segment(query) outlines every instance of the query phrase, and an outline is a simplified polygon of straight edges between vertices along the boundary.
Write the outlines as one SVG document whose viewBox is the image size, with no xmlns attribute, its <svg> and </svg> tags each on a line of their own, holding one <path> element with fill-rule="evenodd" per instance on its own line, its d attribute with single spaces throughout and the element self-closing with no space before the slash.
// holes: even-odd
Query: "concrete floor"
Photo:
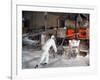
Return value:
<svg viewBox="0 0 100 80">
<path fill-rule="evenodd" d="M 89 66 L 89 56 L 88 55 L 84 57 L 82 56 L 77 56 L 76 58 L 72 58 L 68 59 L 66 55 L 61 55 L 63 56 L 57 55 L 56 55 L 55 59 L 51 53 L 50 55 L 49 64 L 48 64 L 44 66 L 42 65 L 38 67 L 41 68 L 49 68 L 56 67 L 54 68 L 59 67 L 66 67 L 81 66 Z M 35 65 L 38 64 L 39 61 L 42 53 L 42 50 L 38 49 L 33 49 L 29 48 L 31 49 L 23 48 L 22 55 L 22 68 L 25 69 L 34 69 Z"/>
</svg>

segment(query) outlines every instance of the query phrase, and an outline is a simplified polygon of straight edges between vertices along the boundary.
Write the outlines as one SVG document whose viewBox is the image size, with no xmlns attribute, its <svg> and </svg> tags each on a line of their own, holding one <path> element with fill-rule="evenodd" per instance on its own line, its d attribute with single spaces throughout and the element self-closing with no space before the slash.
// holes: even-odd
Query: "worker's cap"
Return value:
<svg viewBox="0 0 100 80">
<path fill-rule="evenodd" d="M 55 36 L 53 35 L 50 37 L 53 39 L 55 39 Z"/>
</svg>

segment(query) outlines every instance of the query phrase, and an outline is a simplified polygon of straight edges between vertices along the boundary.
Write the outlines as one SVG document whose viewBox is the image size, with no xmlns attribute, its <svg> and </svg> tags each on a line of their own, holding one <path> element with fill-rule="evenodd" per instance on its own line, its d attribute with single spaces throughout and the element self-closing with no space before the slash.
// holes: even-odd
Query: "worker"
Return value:
<svg viewBox="0 0 100 80">
<path fill-rule="evenodd" d="M 79 52 L 79 50 L 80 40 L 76 39 L 78 38 L 74 38 L 71 40 L 69 40 L 69 45 L 71 53 L 70 53 L 72 57 L 76 57 Z"/>
<path fill-rule="evenodd" d="M 43 46 L 42 49 L 43 51 L 39 64 L 38 63 L 35 67 L 36 69 L 39 65 L 43 64 L 41 65 L 45 65 L 48 64 L 49 60 L 49 51 L 52 46 L 56 54 L 57 51 L 57 48 L 55 42 L 55 38 L 53 34 L 50 39 L 49 38 Z"/>
</svg>

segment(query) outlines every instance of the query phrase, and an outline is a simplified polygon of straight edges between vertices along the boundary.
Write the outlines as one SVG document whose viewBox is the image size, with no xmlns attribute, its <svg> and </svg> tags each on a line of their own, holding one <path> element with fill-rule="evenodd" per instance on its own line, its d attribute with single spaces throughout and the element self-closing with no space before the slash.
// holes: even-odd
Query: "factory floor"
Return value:
<svg viewBox="0 0 100 80">
<path fill-rule="evenodd" d="M 46 65 L 40 65 L 39 68 L 49 68 L 64 67 L 70 67 L 79 66 L 77 67 L 82 66 L 89 66 L 89 55 L 85 56 L 85 57 L 78 55 L 78 56 L 74 58 L 69 58 L 71 59 L 67 58 L 67 57 L 64 53 L 61 57 L 61 55 L 56 55 L 54 58 L 53 54 L 50 53 L 49 63 Z M 42 50 L 40 49 L 35 49 L 24 47 L 22 51 L 22 68 L 25 69 L 36 69 L 34 68 L 37 63 L 38 65 L 42 52 Z"/>
</svg>

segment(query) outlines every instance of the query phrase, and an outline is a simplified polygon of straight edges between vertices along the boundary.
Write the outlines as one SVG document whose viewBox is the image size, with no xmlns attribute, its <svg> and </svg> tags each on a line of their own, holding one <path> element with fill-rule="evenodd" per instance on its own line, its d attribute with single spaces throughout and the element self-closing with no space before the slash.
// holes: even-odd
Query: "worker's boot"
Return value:
<svg viewBox="0 0 100 80">
<path fill-rule="evenodd" d="M 46 65 L 48 63 L 41 63 L 41 65 Z"/>
<path fill-rule="evenodd" d="M 45 66 L 47 63 L 44 63 Z"/>
<path fill-rule="evenodd" d="M 33 68 L 38 68 L 38 65 L 37 65 Z"/>
</svg>

